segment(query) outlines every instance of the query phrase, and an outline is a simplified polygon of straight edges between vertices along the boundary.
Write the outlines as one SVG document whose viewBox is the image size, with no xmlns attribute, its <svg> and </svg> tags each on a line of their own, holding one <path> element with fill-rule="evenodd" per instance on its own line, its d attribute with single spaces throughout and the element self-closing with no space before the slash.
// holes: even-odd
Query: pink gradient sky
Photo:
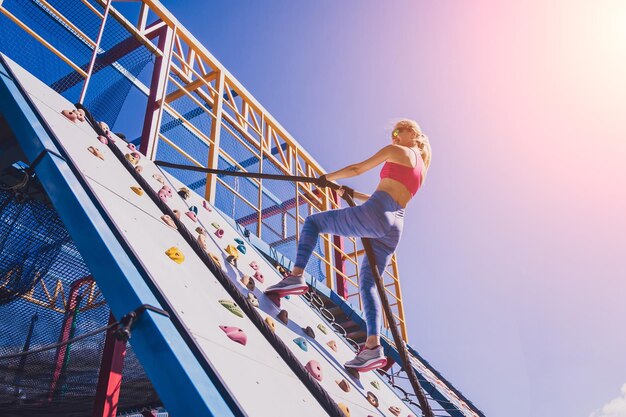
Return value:
<svg viewBox="0 0 626 417">
<path fill-rule="evenodd" d="M 365 158 L 387 143 L 392 119 L 403 116 L 417 119 L 431 139 L 434 160 L 426 183 L 409 207 L 399 258 L 411 344 L 489 417 L 586 417 L 617 396 L 626 378 L 626 333 L 624 329 L 626 285 L 626 1 L 594 0 L 469 1 L 371 1 L 263 2 L 243 1 L 195 3 L 180 0 L 163 3 L 329 171 Z M 373 172 L 346 182 L 366 192 L 373 190 L 377 174 Z"/>
</svg>

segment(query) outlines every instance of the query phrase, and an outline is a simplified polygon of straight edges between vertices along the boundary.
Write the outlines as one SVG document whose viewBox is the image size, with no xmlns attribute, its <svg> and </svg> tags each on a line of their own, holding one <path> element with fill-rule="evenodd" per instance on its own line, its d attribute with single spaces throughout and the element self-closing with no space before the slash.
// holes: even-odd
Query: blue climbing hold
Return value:
<svg viewBox="0 0 626 417">
<path fill-rule="evenodd" d="M 238 238 L 233 239 L 236 240 L 234 241 L 240 245 L 244 245 L 245 242 L 242 240 Z"/>
<path fill-rule="evenodd" d="M 307 340 L 302 337 L 299 337 L 293 340 L 304 352 L 308 351 L 308 345 Z"/>
<path fill-rule="evenodd" d="M 237 250 L 243 254 L 245 254 L 247 249 L 246 248 L 244 245 L 238 245 L 237 248 Z"/>
</svg>

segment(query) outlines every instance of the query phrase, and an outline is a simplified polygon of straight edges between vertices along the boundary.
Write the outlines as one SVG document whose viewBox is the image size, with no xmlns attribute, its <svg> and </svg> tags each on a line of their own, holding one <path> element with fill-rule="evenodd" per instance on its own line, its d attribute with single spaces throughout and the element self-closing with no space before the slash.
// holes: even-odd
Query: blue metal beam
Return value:
<svg viewBox="0 0 626 417">
<path fill-rule="evenodd" d="M 0 55 L 0 113 L 4 115 L 19 144 L 29 161 L 34 161 L 38 156 L 43 155 L 34 170 L 89 267 L 115 317 L 119 318 L 145 303 L 163 309 L 159 298 L 146 282 L 148 278 L 109 222 L 100 205 L 85 185 L 84 180 L 73 166 L 66 161 L 51 132 L 40 117 L 23 89 L 13 77 L 4 57 Z M 154 386 L 167 407 L 174 415 L 215 416 L 243 416 L 242 412 L 217 375 L 205 363 L 201 363 L 171 319 L 151 311 L 145 311 L 138 319 L 133 328 L 133 346 Z"/>
</svg>

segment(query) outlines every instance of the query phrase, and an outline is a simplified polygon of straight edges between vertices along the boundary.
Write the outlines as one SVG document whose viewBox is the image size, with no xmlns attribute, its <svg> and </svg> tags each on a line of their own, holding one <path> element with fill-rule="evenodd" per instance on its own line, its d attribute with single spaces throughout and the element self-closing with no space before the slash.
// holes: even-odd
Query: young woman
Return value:
<svg viewBox="0 0 626 417">
<path fill-rule="evenodd" d="M 422 185 L 431 161 L 431 150 L 428 138 L 423 134 L 418 124 L 412 120 L 405 119 L 396 123 L 391 135 L 392 144 L 386 146 L 365 161 L 351 165 L 326 175 L 326 180 L 331 181 L 357 176 L 385 162 L 380 173 L 380 181 L 376 190 L 371 196 L 354 191 L 354 197 L 366 202 L 359 206 L 316 213 L 307 218 L 301 232 L 294 269 L 290 275 L 277 284 L 269 287 L 264 293 L 282 296 L 293 294 L 302 294 L 309 290 L 302 274 L 316 244 L 319 233 L 369 238 L 375 254 L 376 263 L 381 276 L 399 242 L 403 226 L 405 207 Z M 360 270 L 360 293 L 364 310 L 367 328 L 367 339 L 364 347 L 353 360 L 344 365 L 362 372 L 385 366 L 386 361 L 380 341 L 380 334 L 382 318 L 381 305 L 373 274 L 366 256 Z M 338 193 L 343 196 L 344 190 L 339 188 Z"/>
</svg>

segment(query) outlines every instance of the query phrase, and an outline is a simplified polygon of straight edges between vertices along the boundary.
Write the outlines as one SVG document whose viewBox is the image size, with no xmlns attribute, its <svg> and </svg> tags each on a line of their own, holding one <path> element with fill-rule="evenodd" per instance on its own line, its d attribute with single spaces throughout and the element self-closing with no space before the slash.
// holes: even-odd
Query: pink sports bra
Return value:
<svg viewBox="0 0 626 417">
<path fill-rule="evenodd" d="M 415 167 L 409 167 L 389 161 L 384 164 L 380 172 L 380 179 L 389 178 L 397 181 L 403 184 L 412 195 L 414 196 L 421 186 L 422 180 L 422 168 L 423 162 L 421 157 L 412 149 L 415 154 L 416 154 L 417 162 Z"/>
</svg>

